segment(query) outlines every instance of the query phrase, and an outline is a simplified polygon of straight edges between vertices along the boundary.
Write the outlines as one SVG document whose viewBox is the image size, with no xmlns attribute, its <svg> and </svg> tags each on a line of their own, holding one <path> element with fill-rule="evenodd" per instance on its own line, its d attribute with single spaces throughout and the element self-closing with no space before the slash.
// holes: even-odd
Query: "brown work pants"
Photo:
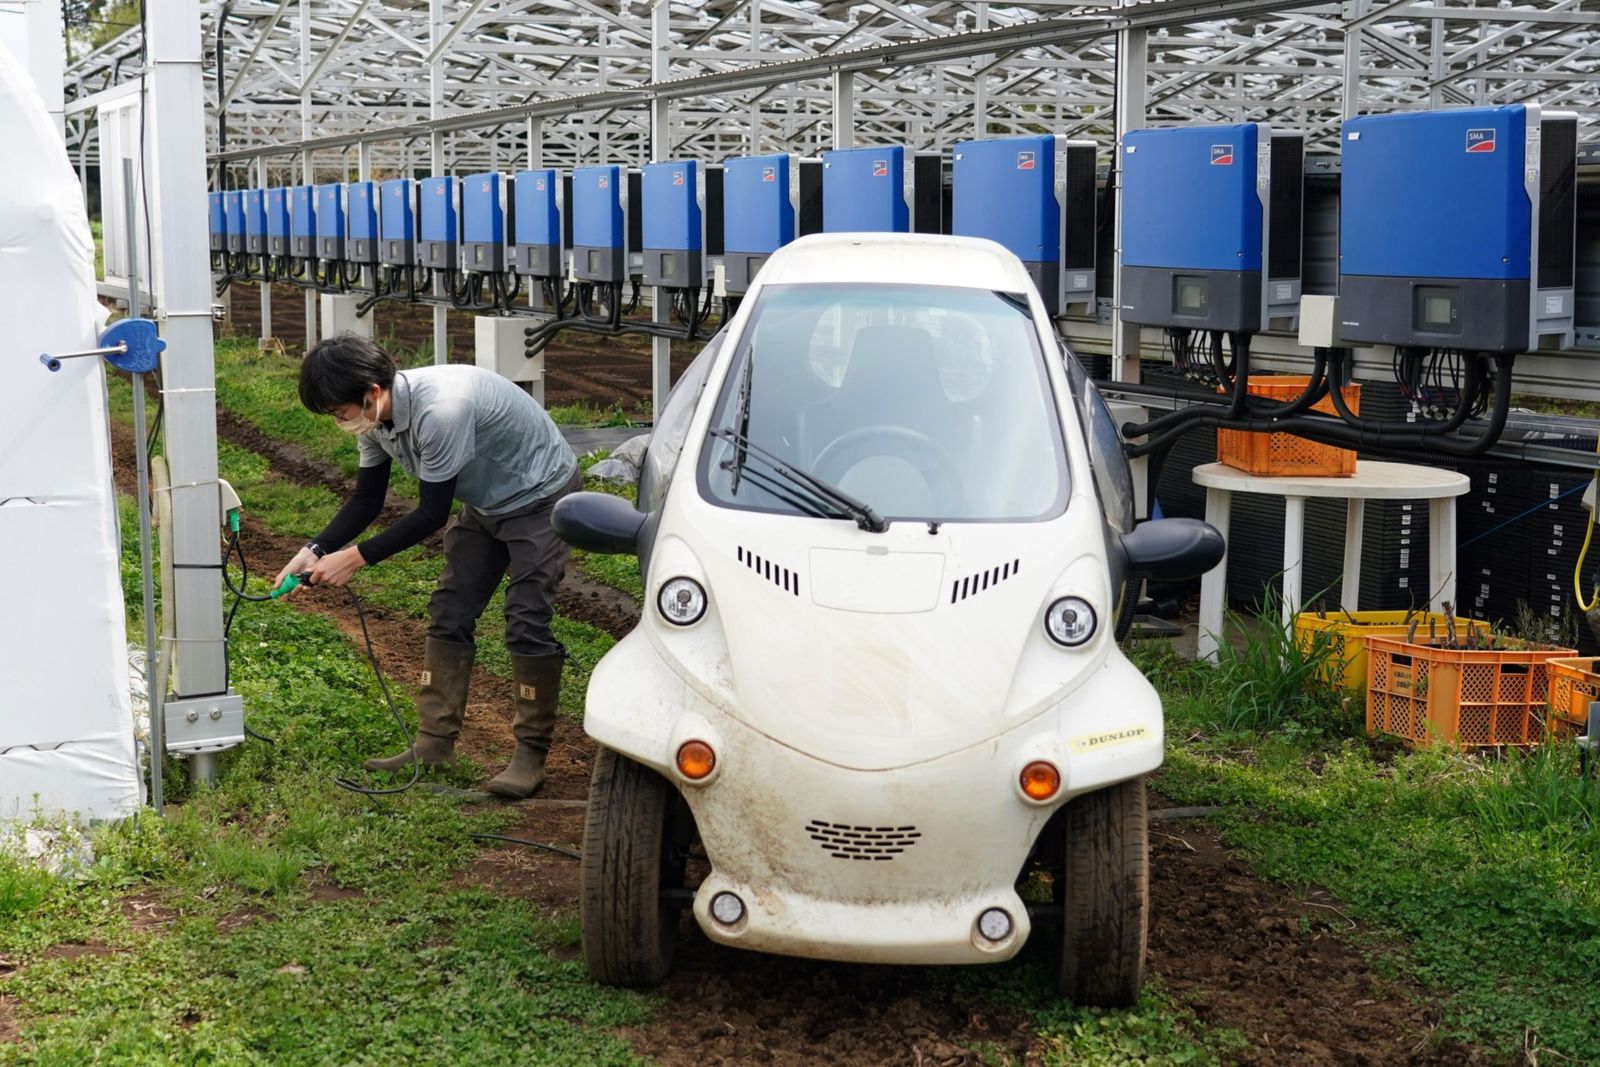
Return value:
<svg viewBox="0 0 1600 1067">
<path fill-rule="evenodd" d="M 550 629 L 554 603 L 570 551 L 551 529 L 551 514 L 557 500 L 582 487 L 581 471 L 570 482 L 550 496 L 508 514 L 488 517 L 465 503 L 443 532 L 445 565 L 429 604 L 429 637 L 459 644 L 474 644 L 477 621 L 509 570 L 509 581 L 505 594 L 506 646 L 512 654 L 532 656 L 564 651 Z"/>
</svg>

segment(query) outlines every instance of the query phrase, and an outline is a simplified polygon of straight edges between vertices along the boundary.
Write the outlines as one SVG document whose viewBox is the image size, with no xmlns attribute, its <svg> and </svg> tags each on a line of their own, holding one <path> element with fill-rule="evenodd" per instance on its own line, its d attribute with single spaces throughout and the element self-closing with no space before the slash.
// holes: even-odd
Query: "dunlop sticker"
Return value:
<svg viewBox="0 0 1600 1067">
<path fill-rule="evenodd" d="M 1150 737 L 1151 732 L 1148 727 L 1140 726 L 1081 735 L 1072 738 L 1070 744 L 1073 751 L 1079 753 L 1090 752 L 1146 740 Z"/>
</svg>

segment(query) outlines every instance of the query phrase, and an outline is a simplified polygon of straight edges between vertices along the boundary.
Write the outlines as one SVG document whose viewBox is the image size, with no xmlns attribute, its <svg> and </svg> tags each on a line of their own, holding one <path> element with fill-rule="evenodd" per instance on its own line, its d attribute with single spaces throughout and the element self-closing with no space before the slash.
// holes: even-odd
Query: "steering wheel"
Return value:
<svg viewBox="0 0 1600 1067">
<path fill-rule="evenodd" d="M 886 456 L 900 459 L 917 469 L 926 481 L 941 510 L 948 510 L 955 492 L 959 465 L 951 454 L 926 435 L 906 427 L 879 425 L 860 428 L 845 433 L 824 447 L 814 460 L 813 469 L 817 476 L 835 484 L 854 466 L 864 460 Z"/>
</svg>

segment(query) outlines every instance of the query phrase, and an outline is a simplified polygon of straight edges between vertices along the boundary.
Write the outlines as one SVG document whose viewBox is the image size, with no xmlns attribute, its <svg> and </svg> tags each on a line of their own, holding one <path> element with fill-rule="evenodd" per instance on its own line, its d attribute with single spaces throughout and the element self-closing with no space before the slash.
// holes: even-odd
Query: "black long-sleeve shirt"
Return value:
<svg viewBox="0 0 1600 1067">
<path fill-rule="evenodd" d="M 375 564 L 422 541 L 446 524 L 454 499 L 456 478 L 441 482 L 419 482 L 419 505 L 386 529 L 361 543 L 357 547 L 366 564 Z M 314 541 L 327 553 L 340 549 L 369 526 L 380 514 L 385 503 L 392 462 L 386 458 L 382 463 L 359 468 L 353 493 Z"/>
</svg>

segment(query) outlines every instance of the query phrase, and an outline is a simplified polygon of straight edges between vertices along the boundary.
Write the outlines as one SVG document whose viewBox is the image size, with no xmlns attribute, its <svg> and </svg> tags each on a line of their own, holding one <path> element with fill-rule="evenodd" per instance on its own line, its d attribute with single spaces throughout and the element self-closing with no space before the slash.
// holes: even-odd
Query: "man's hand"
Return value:
<svg viewBox="0 0 1600 1067">
<path fill-rule="evenodd" d="M 273 581 L 274 590 L 281 585 L 285 578 L 292 574 L 297 575 L 304 574 L 312 570 L 318 563 L 318 557 L 308 545 L 300 550 L 278 574 Z"/>
<path fill-rule="evenodd" d="M 318 586 L 325 585 L 339 587 L 347 585 L 354 573 L 366 564 L 357 547 L 351 546 L 325 556 L 312 567 L 310 577 L 311 583 Z"/>
</svg>

